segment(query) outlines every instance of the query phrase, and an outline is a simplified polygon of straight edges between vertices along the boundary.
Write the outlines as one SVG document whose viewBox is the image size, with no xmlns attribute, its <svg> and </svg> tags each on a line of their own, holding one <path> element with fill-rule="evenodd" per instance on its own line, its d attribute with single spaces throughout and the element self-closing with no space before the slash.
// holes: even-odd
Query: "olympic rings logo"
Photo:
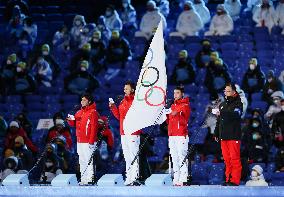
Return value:
<svg viewBox="0 0 284 197">
<path fill-rule="evenodd" d="M 147 105 L 155 107 L 153 106 L 156 106 L 165 105 L 166 97 L 166 91 L 162 88 L 158 86 L 155 86 L 159 79 L 159 74 L 160 74 L 159 70 L 155 67 L 149 66 L 153 60 L 154 54 L 153 55 L 153 50 L 150 48 L 149 47 L 148 53 L 150 53 L 150 58 L 149 62 L 145 64 L 142 68 L 143 69 L 145 69 L 142 75 L 140 82 L 138 82 L 139 86 L 136 95 L 136 100 L 139 101 L 145 101 Z M 149 99 L 152 95 L 154 91 L 154 89 L 158 90 L 162 93 L 163 97 L 163 99 L 161 103 L 157 103 L 157 104 L 150 103 Z M 150 70 L 154 70 L 156 73 L 156 79 L 152 82 L 151 83 L 149 79 L 146 79 Z M 144 96 L 139 97 L 139 93 L 141 92 L 143 88 L 147 88 L 149 89 L 143 91 L 145 92 Z"/>
</svg>

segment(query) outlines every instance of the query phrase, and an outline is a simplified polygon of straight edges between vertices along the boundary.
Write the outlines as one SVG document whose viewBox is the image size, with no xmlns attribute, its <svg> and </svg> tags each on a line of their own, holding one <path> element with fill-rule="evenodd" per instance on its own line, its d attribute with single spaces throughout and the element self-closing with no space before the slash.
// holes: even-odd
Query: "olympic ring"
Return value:
<svg viewBox="0 0 284 197">
<path fill-rule="evenodd" d="M 153 51 L 150 47 L 148 50 L 148 52 L 152 53 L 151 54 L 150 61 L 144 66 L 142 66 L 142 69 L 148 67 L 148 65 L 152 62 L 153 58 Z M 147 55 L 146 54 L 146 56 L 147 56 Z M 145 58 L 146 60 L 146 57 Z"/>
<path fill-rule="evenodd" d="M 136 99 L 139 101 L 144 101 L 144 98 L 140 99 L 142 98 L 138 98 L 140 97 L 138 96 L 140 91 L 140 89 L 142 85 L 142 82 L 139 87 L 137 92 Z M 153 85 L 150 89 L 151 91 L 149 95 L 149 98 L 153 92 Z M 150 85 L 150 82 L 148 81 L 144 81 L 144 83 L 149 83 Z"/>
<path fill-rule="evenodd" d="M 164 99 L 161 103 L 155 104 L 150 103 L 147 99 L 148 96 L 147 96 L 149 92 L 151 89 L 147 90 L 146 95 L 145 93 L 145 98 L 144 98 L 146 102 L 149 106 L 159 106 L 165 104 L 166 98 L 166 94 L 165 90 L 164 90 L 160 87 L 156 86 L 152 87 L 160 90 L 161 90 L 164 95 Z"/>
<path fill-rule="evenodd" d="M 148 87 L 152 86 L 157 83 L 157 82 L 159 79 L 159 70 L 157 68 L 153 67 L 148 67 L 143 73 L 141 80 L 141 82 L 139 83 L 141 83 L 143 87 Z M 146 75 L 146 70 L 147 72 L 150 68 L 154 69 L 157 73 L 157 79 L 152 83 L 147 84 L 149 85 L 145 85 L 143 80 L 144 78 L 145 73 Z"/>
</svg>

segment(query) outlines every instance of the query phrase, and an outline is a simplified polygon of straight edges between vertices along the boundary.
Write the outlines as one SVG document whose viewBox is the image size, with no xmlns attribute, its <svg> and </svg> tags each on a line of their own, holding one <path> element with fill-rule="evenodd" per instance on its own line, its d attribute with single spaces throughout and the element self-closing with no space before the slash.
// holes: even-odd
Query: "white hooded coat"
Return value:
<svg viewBox="0 0 284 197">
<path fill-rule="evenodd" d="M 208 21 L 209 23 L 211 18 L 209 9 L 207 8 L 203 0 L 201 0 L 201 3 L 199 4 L 194 4 L 193 2 L 193 5 L 195 9 L 195 10 L 199 15 L 204 25 L 208 23 Z"/>
<path fill-rule="evenodd" d="M 260 165 L 256 165 L 252 168 L 251 177 L 250 175 L 251 179 L 252 180 L 247 181 L 245 186 L 268 186 L 268 184 L 265 180 L 264 176 L 263 175 L 263 170 Z M 254 170 L 255 171 L 258 173 L 258 176 L 253 173 Z"/>
<path fill-rule="evenodd" d="M 224 5 L 229 14 L 232 18 L 233 20 L 237 20 L 239 17 L 241 9 L 241 5 L 242 7 L 240 0 L 235 0 L 233 3 L 233 0 L 225 0 Z"/>
<path fill-rule="evenodd" d="M 116 30 L 121 31 L 122 29 L 122 22 L 117 12 L 117 11 L 114 10 L 113 14 L 109 17 L 105 17 L 105 23 L 106 27 L 112 31 Z"/>
<path fill-rule="evenodd" d="M 275 17 L 275 21 L 277 26 L 278 25 L 282 28 L 283 28 L 282 34 L 284 34 L 284 3 L 279 3 L 276 8 Z"/>
<path fill-rule="evenodd" d="M 274 5 L 269 5 L 271 6 L 267 9 L 263 9 L 262 10 L 261 5 L 258 5 L 253 15 L 253 20 L 257 23 L 256 26 L 257 27 L 261 27 L 262 25 L 266 26 L 269 30 L 270 33 L 272 28 L 275 24 L 275 10 L 273 6 Z"/>
</svg>

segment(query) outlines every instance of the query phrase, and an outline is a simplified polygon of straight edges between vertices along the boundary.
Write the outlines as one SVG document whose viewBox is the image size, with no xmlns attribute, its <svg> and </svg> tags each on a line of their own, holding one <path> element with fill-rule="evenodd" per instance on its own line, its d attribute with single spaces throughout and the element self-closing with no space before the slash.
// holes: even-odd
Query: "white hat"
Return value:
<svg viewBox="0 0 284 197">
<path fill-rule="evenodd" d="M 64 120 L 60 119 L 56 119 L 55 122 L 56 125 L 60 125 L 64 126 Z"/>
<path fill-rule="evenodd" d="M 151 0 L 147 2 L 147 6 L 154 6 L 152 7 L 156 8 L 156 4 L 155 1 Z"/>
<path fill-rule="evenodd" d="M 191 1 L 187 1 L 183 4 L 189 6 L 190 7 L 194 6 L 193 5 Z"/>
<path fill-rule="evenodd" d="M 271 96 L 272 98 L 276 97 L 280 97 L 278 98 L 283 99 L 284 97 L 284 95 L 282 91 L 275 91 Z"/>
<path fill-rule="evenodd" d="M 20 128 L 19 123 L 16 121 L 11 121 L 10 125 L 8 126 L 11 127 L 15 127 Z"/>
<path fill-rule="evenodd" d="M 260 175 L 263 173 L 263 170 L 261 166 L 260 165 L 256 165 L 251 169 L 254 170 L 257 172 L 258 172 L 259 176 Z"/>
</svg>

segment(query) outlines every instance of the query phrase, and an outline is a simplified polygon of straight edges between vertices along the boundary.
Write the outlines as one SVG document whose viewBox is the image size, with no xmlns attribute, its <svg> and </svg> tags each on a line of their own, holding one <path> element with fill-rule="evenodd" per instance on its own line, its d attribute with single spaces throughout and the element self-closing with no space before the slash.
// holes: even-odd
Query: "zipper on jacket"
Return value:
<svg viewBox="0 0 284 197">
<path fill-rule="evenodd" d="M 90 119 L 88 118 L 86 126 L 86 132 L 85 130 L 86 136 L 87 136 L 89 124 L 90 123 Z"/>
</svg>

